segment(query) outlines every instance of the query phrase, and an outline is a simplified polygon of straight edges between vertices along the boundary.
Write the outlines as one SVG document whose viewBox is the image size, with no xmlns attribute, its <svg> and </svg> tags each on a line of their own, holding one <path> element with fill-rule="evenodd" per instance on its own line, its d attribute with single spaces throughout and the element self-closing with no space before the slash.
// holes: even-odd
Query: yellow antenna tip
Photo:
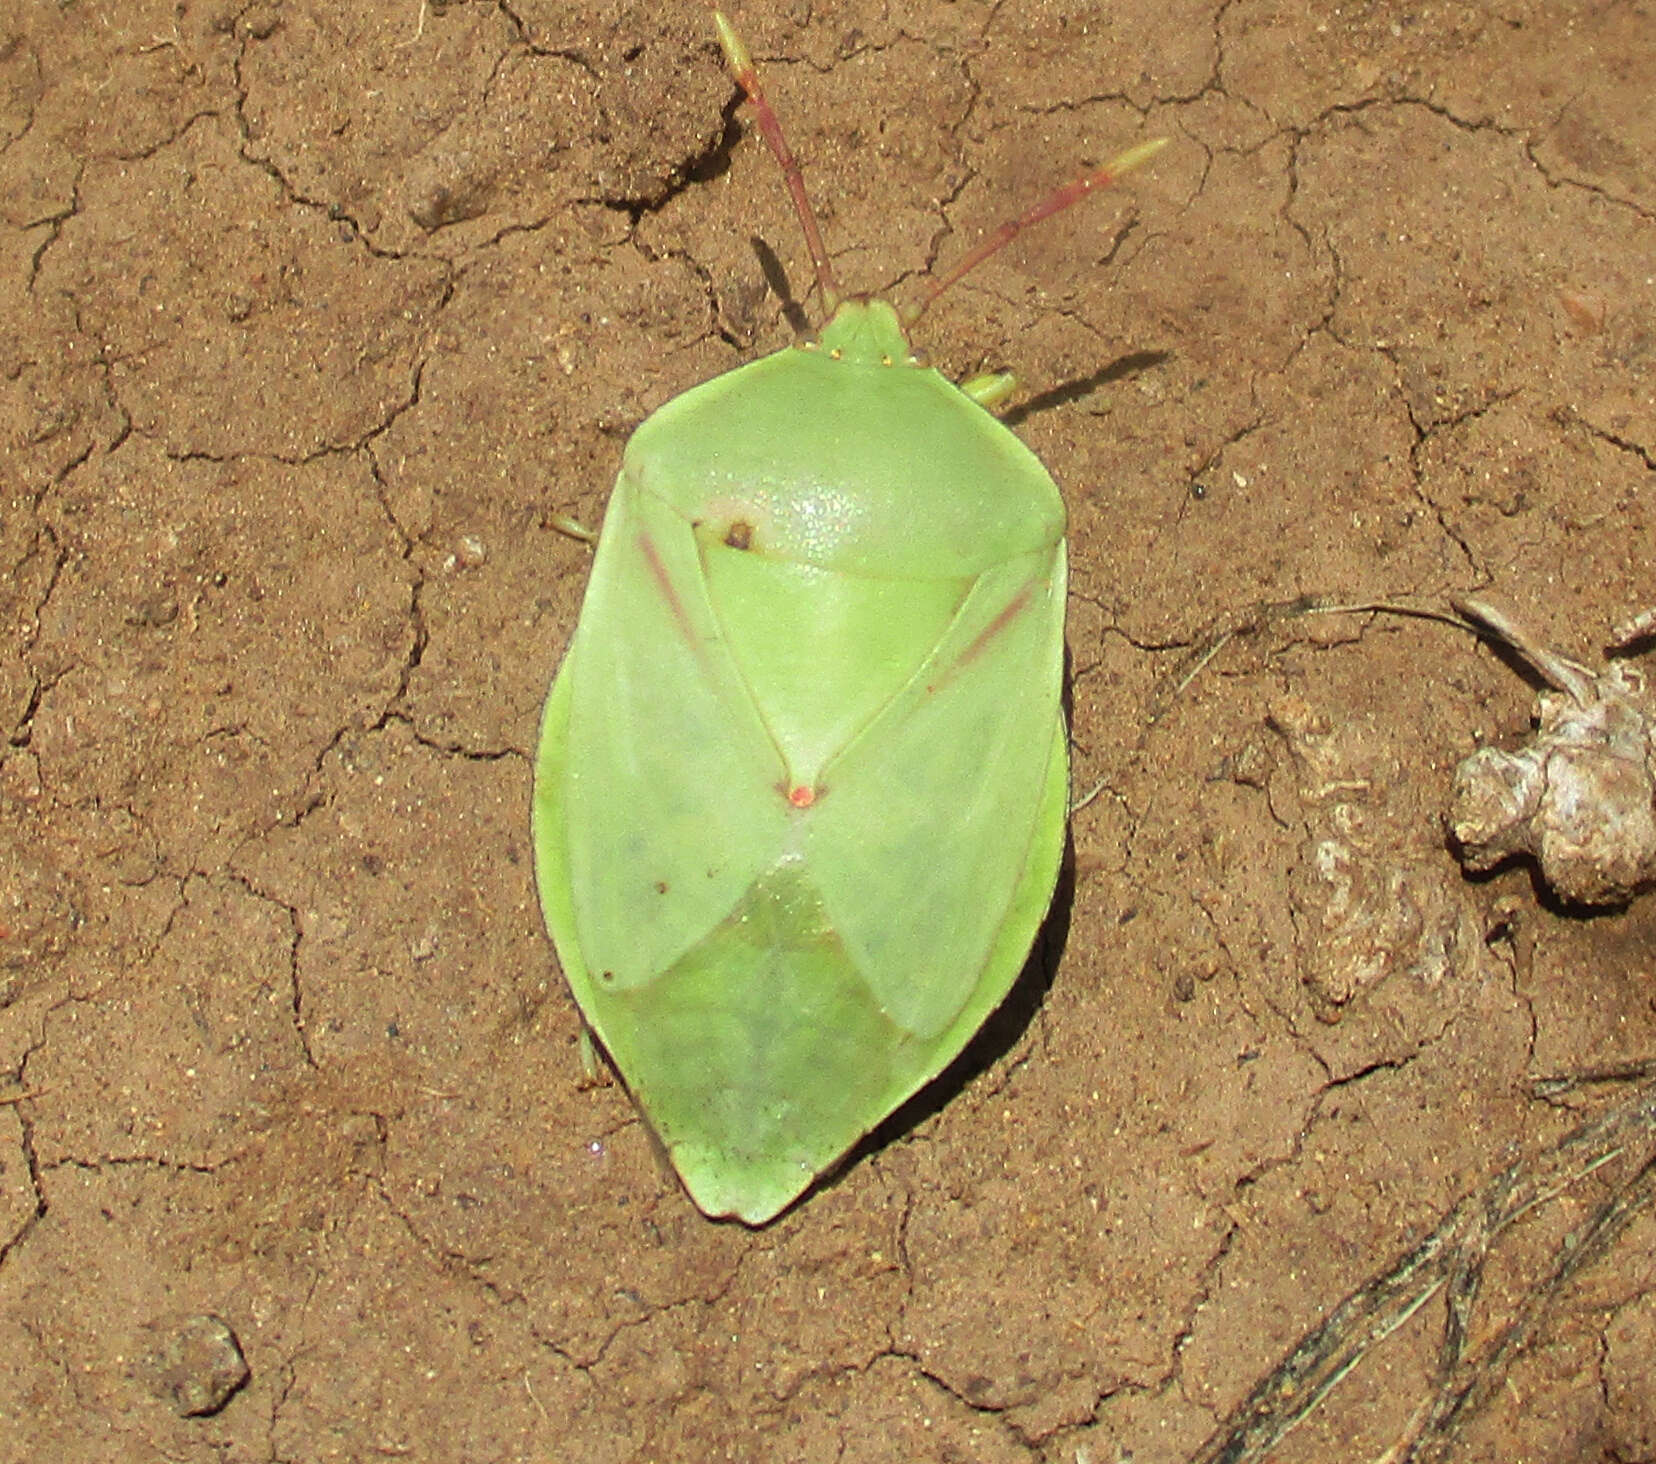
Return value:
<svg viewBox="0 0 1656 1464">
<path fill-rule="evenodd" d="M 714 9 L 713 18 L 722 51 L 731 70 L 738 74 L 753 71 L 752 56 L 722 10 Z"/>
<path fill-rule="evenodd" d="M 1107 165 L 1106 170 L 1112 177 L 1119 177 L 1141 166 L 1162 150 L 1171 140 L 1166 137 L 1160 137 L 1141 142 L 1119 154 Z"/>
</svg>

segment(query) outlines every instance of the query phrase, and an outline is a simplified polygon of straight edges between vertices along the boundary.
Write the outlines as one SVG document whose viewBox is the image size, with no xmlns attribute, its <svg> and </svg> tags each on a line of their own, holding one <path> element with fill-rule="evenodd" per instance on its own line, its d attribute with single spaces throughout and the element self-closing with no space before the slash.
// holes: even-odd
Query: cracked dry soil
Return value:
<svg viewBox="0 0 1656 1464">
<path fill-rule="evenodd" d="M 1173 1461 L 1219 1456 L 1230 1414 L 1295 1341 L 1495 1174 L 1647 1089 L 1656 1048 L 1656 899 L 1586 920 L 1541 899 L 1524 869 L 1464 880 L 1441 833 L 1453 766 L 1478 744 L 1522 740 L 1535 690 L 1485 644 L 1432 620 L 1304 609 L 1484 594 L 1585 660 L 1607 627 L 1656 600 L 1656 9 L 1610 0 L 1307 6 L 1280 0 L 759 4 L 736 10 L 805 167 L 843 278 L 866 289 L 905 280 L 1073 171 L 1146 134 L 1174 139 L 1151 169 L 998 257 L 928 317 L 923 340 L 948 372 L 1009 365 L 1028 386 L 1016 424 L 1065 488 L 1072 514 L 1071 644 L 1077 787 L 1103 789 L 1077 816 L 1059 926 L 1033 995 L 950 1091 L 804 1205 L 760 1233 L 702 1220 L 658 1165 L 621 1089 L 582 1081 L 576 1017 L 539 924 L 527 840 L 529 761 L 541 696 L 576 618 L 588 553 L 552 526 L 559 513 L 595 522 L 630 428 L 665 398 L 790 336 L 752 240 L 808 278 L 777 172 L 738 112 L 700 4 L 22 0 L 0 27 L 0 1460 Z M 1656 1228 L 1627 1148 L 1528 1213 L 1452 1309 L 1477 1345 L 1528 1318 L 1429 1457 L 1498 1461 L 1656 1460 Z M 1420 1423 L 1455 1330 L 1441 1292 L 1379 1346 L 1270 1457 L 1370 1459 Z M 250 1373 L 219 1410 L 181 1416 L 152 1359 L 179 1318 L 222 1318 Z M 1604 1257 L 1542 1286 L 1607 1195 L 1628 1211 Z"/>
</svg>

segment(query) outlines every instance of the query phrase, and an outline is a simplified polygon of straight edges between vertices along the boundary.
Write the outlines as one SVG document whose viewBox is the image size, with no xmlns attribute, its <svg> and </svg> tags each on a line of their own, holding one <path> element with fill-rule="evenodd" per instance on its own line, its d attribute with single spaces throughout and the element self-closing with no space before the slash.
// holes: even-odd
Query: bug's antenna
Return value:
<svg viewBox="0 0 1656 1464">
<path fill-rule="evenodd" d="M 1075 178 L 1020 215 L 1005 222 L 970 251 L 946 275 L 932 278 L 918 302 L 902 312 L 904 325 L 912 325 L 936 299 L 971 271 L 1008 244 L 1026 229 L 1071 206 L 1095 191 L 1113 184 L 1128 172 L 1145 163 L 1165 146 L 1169 139 L 1157 138 L 1140 143 L 1124 151 L 1100 168 Z"/>
<path fill-rule="evenodd" d="M 806 239 L 825 309 L 831 312 L 839 302 L 841 295 L 822 241 L 816 218 L 806 193 L 799 164 L 790 151 L 775 113 L 762 91 L 750 52 L 723 13 L 715 8 L 713 18 L 727 63 L 753 110 L 758 127 L 781 170 Z"/>
</svg>

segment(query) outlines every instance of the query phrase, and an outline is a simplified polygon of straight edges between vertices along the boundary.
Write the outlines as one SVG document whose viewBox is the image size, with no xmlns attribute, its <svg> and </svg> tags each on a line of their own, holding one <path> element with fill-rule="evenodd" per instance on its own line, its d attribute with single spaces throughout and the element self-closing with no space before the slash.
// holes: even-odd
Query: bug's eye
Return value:
<svg viewBox="0 0 1656 1464">
<path fill-rule="evenodd" d="M 753 525 L 745 520 L 735 520 L 729 526 L 722 541 L 729 548 L 745 551 L 752 547 L 753 537 Z"/>
</svg>

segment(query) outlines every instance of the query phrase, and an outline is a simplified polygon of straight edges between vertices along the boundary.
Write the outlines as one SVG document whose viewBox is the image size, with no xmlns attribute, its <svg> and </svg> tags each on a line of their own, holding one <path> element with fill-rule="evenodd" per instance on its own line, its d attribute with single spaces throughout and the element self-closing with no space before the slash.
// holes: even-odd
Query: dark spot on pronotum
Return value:
<svg viewBox="0 0 1656 1464">
<path fill-rule="evenodd" d="M 600 973 L 600 981 L 607 983 L 612 983 L 615 979 L 615 973 L 609 970 L 605 970 Z"/>
<path fill-rule="evenodd" d="M 723 541 L 726 546 L 743 551 L 749 550 L 752 546 L 753 528 L 751 524 L 742 520 L 736 520 L 730 524 Z"/>
<path fill-rule="evenodd" d="M 668 893 L 669 887 L 668 881 L 656 881 L 655 888 L 658 894 L 664 895 Z"/>
</svg>

